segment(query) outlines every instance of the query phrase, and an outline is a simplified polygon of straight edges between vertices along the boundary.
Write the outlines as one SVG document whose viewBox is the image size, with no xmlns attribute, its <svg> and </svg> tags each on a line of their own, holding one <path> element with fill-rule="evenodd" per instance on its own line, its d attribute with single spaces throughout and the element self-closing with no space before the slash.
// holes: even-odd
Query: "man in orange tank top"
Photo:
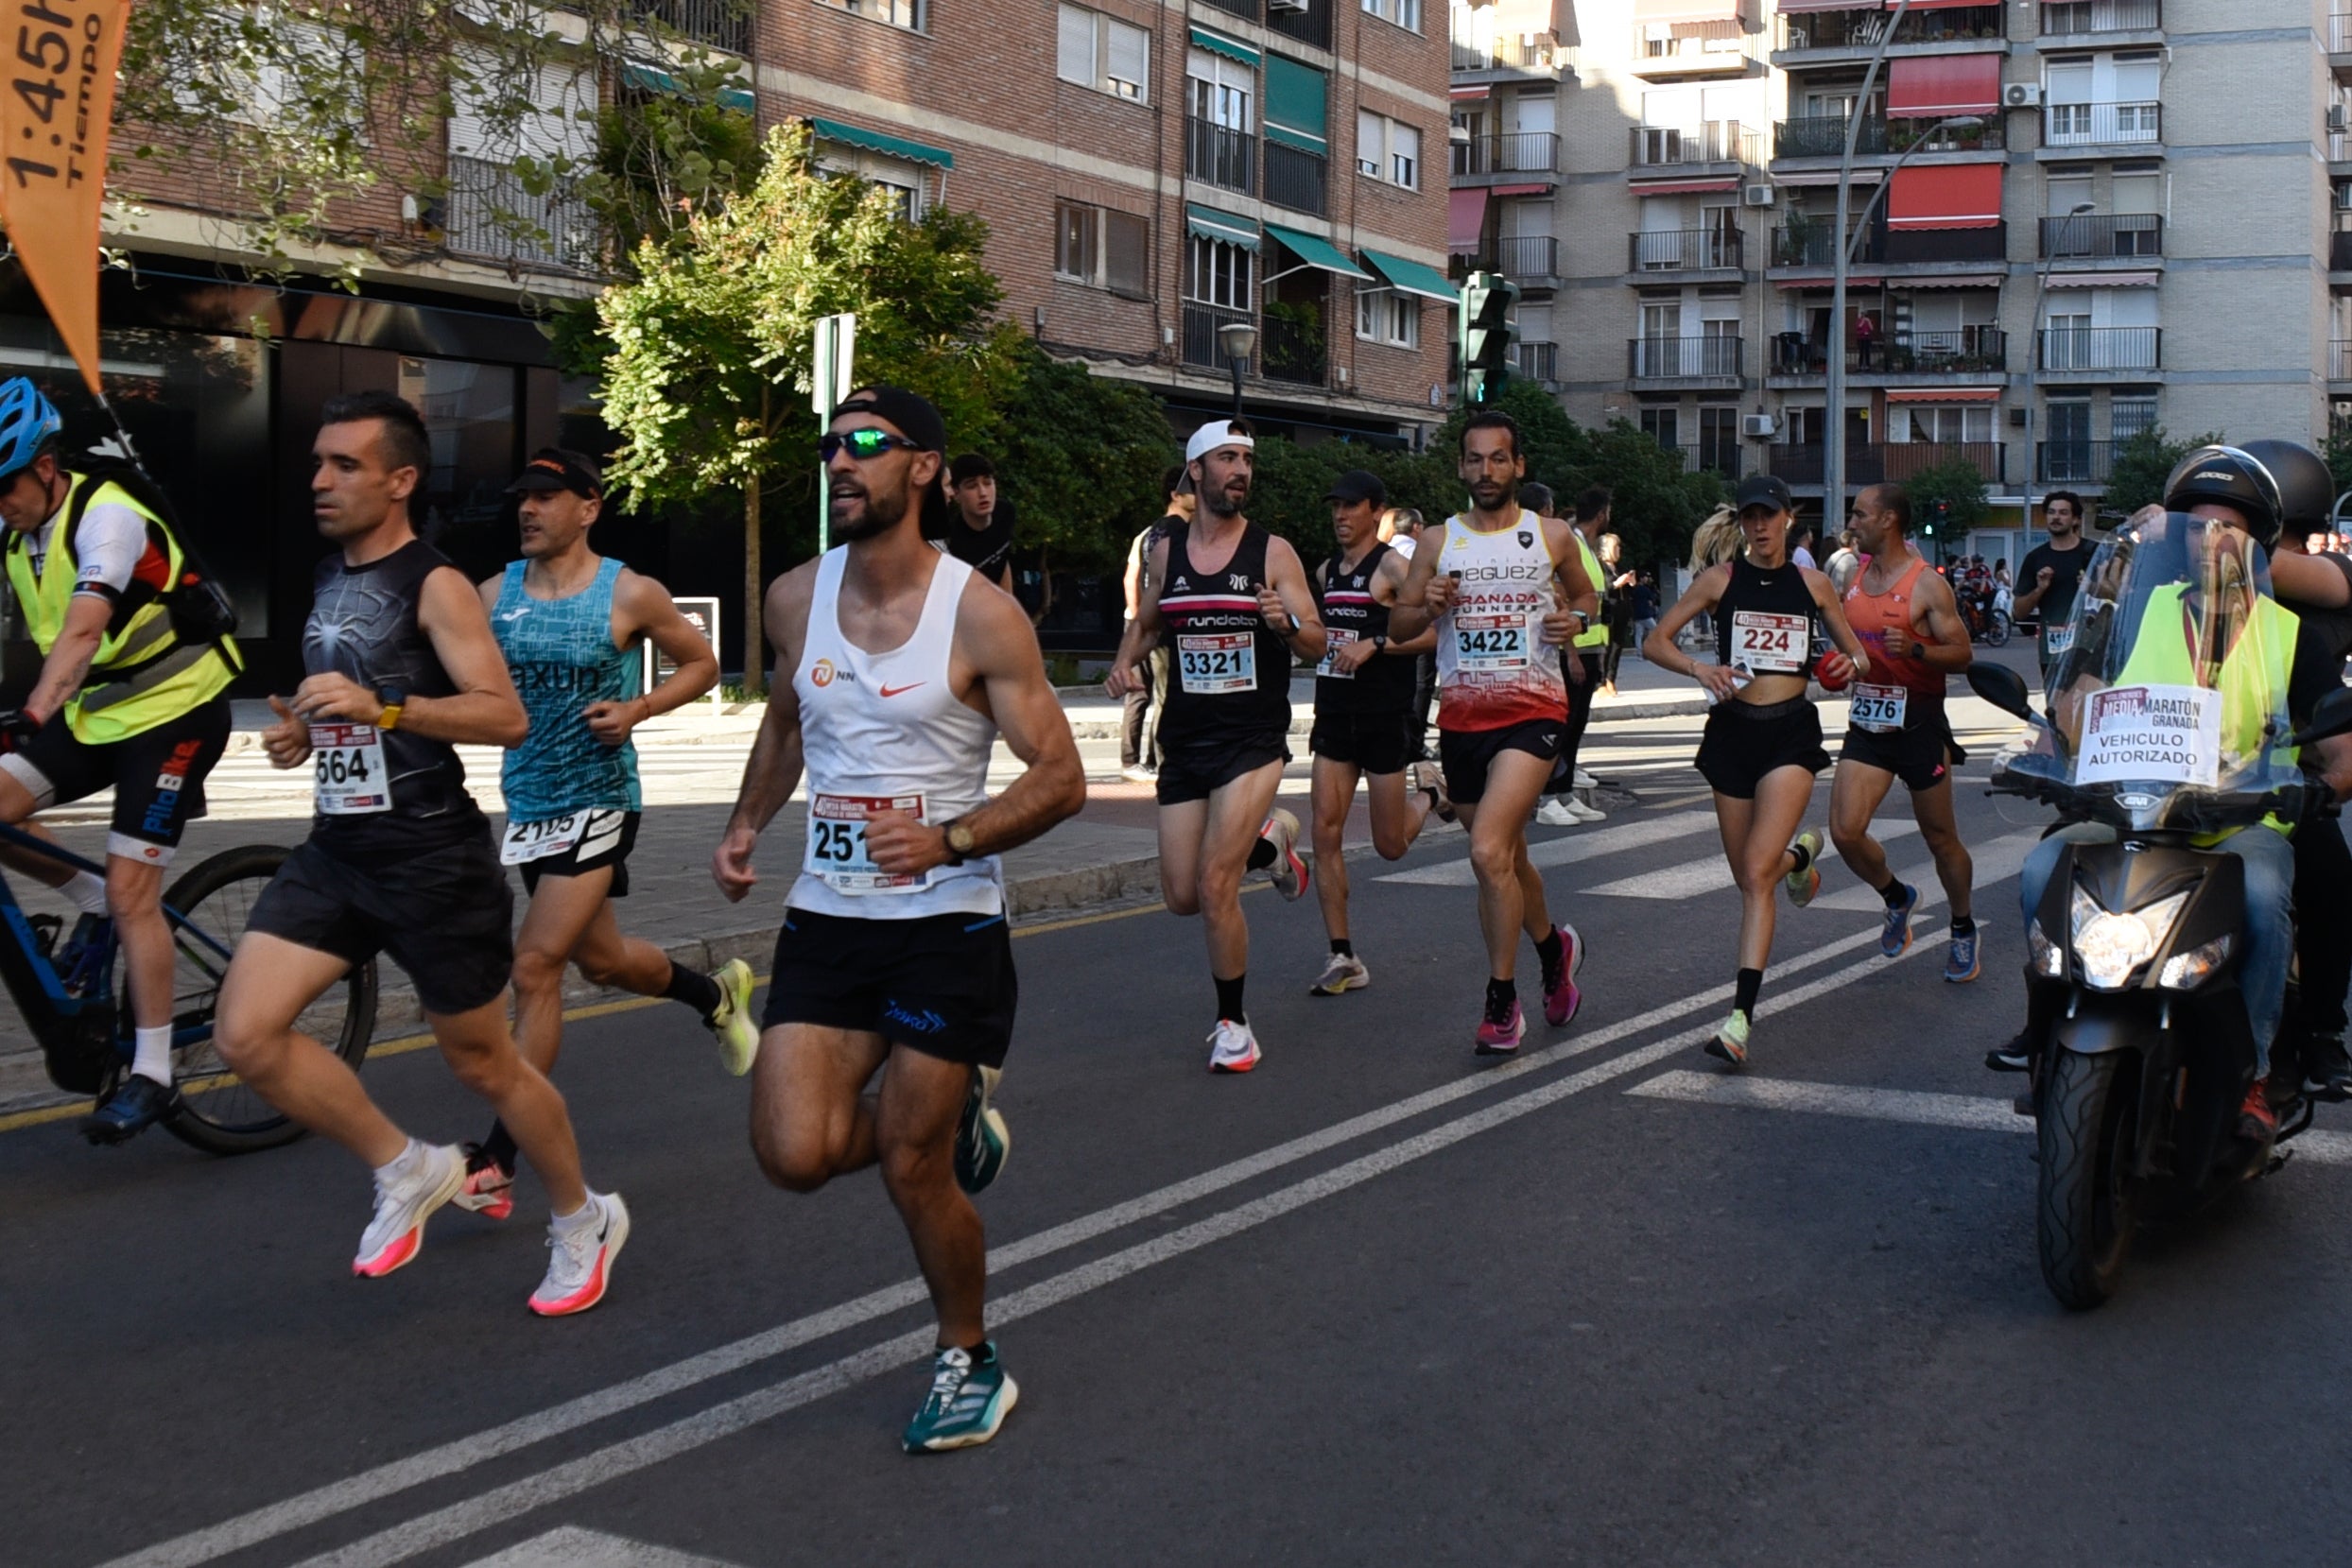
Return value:
<svg viewBox="0 0 2352 1568">
<path fill-rule="evenodd" d="M 1886 908 L 1879 950 L 1891 959 L 1908 951 L 1920 893 L 1891 870 L 1883 848 L 1870 834 L 1871 821 L 1898 777 L 1910 790 L 1912 809 L 1952 911 L 1946 982 L 1972 982 L 1980 971 L 1971 901 L 1974 866 L 1957 830 L 1951 771 L 1963 759 L 1944 715 L 1946 677 L 1968 668 L 1973 649 L 1953 591 L 1910 543 L 1910 501 L 1899 487 L 1878 484 L 1859 493 L 1850 517 L 1857 546 L 1869 561 L 1843 595 L 1846 619 L 1872 654 L 1869 677 L 1849 693 L 1849 726 L 1834 777 L 1830 809 L 1832 838 L 1844 863 L 1860 880 L 1879 892 Z"/>
</svg>

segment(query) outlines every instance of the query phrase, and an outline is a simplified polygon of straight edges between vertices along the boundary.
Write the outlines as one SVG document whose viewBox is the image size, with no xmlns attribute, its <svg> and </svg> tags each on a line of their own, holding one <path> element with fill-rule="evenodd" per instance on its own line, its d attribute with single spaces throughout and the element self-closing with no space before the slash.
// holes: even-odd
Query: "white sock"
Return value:
<svg viewBox="0 0 2352 1568">
<path fill-rule="evenodd" d="M 401 1153 L 385 1164 L 374 1168 L 373 1174 L 379 1185 L 389 1186 L 413 1173 L 424 1153 L 424 1146 L 412 1137 L 406 1140 Z"/>
<path fill-rule="evenodd" d="M 586 1228 L 594 1222 L 600 1213 L 597 1196 L 590 1190 L 581 1206 L 571 1214 L 552 1215 L 552 1227 L 559 1232 L 568 1232 Z"/>
<path fill-rule="evenodd" d="M 171 1053 L 173 1026 L 167 1025 L 152 1027 L 137 1027 L 134 1031 L 135 1053 L 131 1072 L 167 1087 L 173 1082 L 173 1066 Z"/>
<path fill-rule="evenodd" d="M 71 879 L 58 890 L 86 913 L 103 917 L 108 911 L 105 883 L 102 878 L 89 871 L 77 871 Z"/>
</svg>

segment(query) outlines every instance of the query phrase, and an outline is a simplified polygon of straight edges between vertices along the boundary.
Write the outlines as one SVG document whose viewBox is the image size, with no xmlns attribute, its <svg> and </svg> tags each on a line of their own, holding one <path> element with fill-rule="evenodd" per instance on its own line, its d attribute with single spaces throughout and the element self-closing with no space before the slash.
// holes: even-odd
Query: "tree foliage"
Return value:
<svg viewBox="0 0 2352 1568">
<path fill-rule="evenodd" d="M 1084 365 L 1057 362 L 1033 344 L 1024 343 L 1016 354 L 1018 379 L 993 432 L 955 433 L 955 446 L 986 451 L 998 464 L 1002 494 L 1014 506 L 1020 547 L 1046 550 L 1055 567 L 1083 569 L 1118 564 L 1133 535 L 1163 515 L 1162 476 L 1182 452 L 1156 400 L 1140 385 L 1091 374 Z"/>
<path fill-rule="evenodd" d="M 2127 516 L 2142 507 L 2162 502 L 2165 482 L 2175 466 L 2195 447 L 2222 441 L 2222 436 L 2211 432 L 2184 440 L 2170 439 L 2160 426 L 2149 426 L 2117 444 L 2103 510 Z"/>
<path fill-rule="evenodd" d="M 1920 471 L 1903 482 L 1902 489 L 1910 502 L 1915 527 L 1934 522 L 1936 543 L 1946 545 L 1983 520 L 1989 510 L 1987 479 L 1976 464 L 1963 458 L 1957 458 Z M 1946 515 L 1937 521 L 1934 510 L 1939 503 L 1946 508 Z"/>
</svg>

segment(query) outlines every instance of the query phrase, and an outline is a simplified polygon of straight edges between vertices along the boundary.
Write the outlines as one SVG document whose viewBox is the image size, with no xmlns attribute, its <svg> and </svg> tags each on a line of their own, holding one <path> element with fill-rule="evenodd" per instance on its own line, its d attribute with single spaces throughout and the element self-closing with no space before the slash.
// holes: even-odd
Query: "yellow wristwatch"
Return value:
<svg viewBox="0 0 2352 1568">
<path fill-rule="evenodd" d="M 382 709 L 375 726 L 381 731 L 389 732 L 396 729 L 404 708 L 405 695 L 400 689 L 387 686 L 378 690 L 377 694 Z"/>
</svg>

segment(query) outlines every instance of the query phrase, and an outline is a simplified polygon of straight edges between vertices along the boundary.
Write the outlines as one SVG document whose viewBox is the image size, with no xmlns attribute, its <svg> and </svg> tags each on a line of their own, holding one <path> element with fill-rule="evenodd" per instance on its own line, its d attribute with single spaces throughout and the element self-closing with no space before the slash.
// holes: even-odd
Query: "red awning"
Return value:
<svg viewBox="0 0 2352 1568">
<path fill-rule="evenodd" d="M 1743 0 L 1635 0 L 1634 22 L 1642 26 L 1721 22 L 1738 22 Z"/>
<path fill-rule="evenodd" d="M 1857 9 L 1853 0 L 1779 0 L 1778 10 L 1783 13 L 1828 10 L 1834 9 L 1841 10 Z"/>
<path fill-rule="evenodd" d="M 2001 388 L 1963 388 L 1934 389 L 1910 388 L 1887 391 L 1886 398 L 1889 403 L 1915 404 L 1990 403 L 1998 401 L 2002 395 Z"/>
<path fill-rule="evenodd" d="M 2154 287 L 2160 284 L 2162 274 L 2154 271 L 2084 271 L 2081 272 L 2052 272 L 2047 278 L 2045 286 L 2055 289 L 2114 287 Z"/>
<path fill-rule="evenodd" d="M 1900 230 L 1985 228 L 2001 222 L 2001 188 L 2004 164 L 1974 164 L 1897 169 L 1889 197 L 1889 226 Z"/>
<path fill-rule="evenodd" d="M 1738 189 L 1740 182 L 1737 177 L 1723 179 L 1633 184 L 1629 189 L 1631 194 L 1639 197 L 1732 192 Z"/>
<path fill-rule="evenodd" d="M 1522 197 L 1549 195 L 1554 192 L 1556 186 L 1548 182 L 1540 182 L 1490 187 L 1491 195 L 1497 197 Z"/>
<path fill-rule="evenodd" d="M 1491 96 L 1491 88 L 1488 84 L 1464 86 L 1454 86 L 1449 89 L 1449 97 L 1455 101 L 1483 99 Z"/>
<path fill-rule="evenodd" d="M 1897 58 L 1892 62 L 1886 113 L 1891 118 L 1928 118 L 1992 112 L 2000 106 L 2002 54 L 1990 53 Z"/>
<path fill-rule="evenodd" d="M 1910 10 L 1907 14 L 1941 9 L 1980 8 L 1987 4 L 1989 0 L 1911 0 Z M 1896 0 L 1883 0 L 1883 9 L 1891 10 L 1895 8 Z M 1781 9 L 1785 10 L 1791 9 L 1784 0 Z"/>
<path fill-rule="evenodd" d="M 1489 191 L 1484 188 L 1470 187 L 1448 190 L 1449 227 L 1449 247 L 1456 250 L 1476 250 L 1482 236 Z"/>
<path fill-rule="evenodd" d="M 2006 282 L 2006 275 L 2001 273 L 1980 274 L 1935 274 L 1909 277 L 1902 281 L 1901 286 L 1907 289 L 1970 288 L 1999 287 Z"/>
</svg>

